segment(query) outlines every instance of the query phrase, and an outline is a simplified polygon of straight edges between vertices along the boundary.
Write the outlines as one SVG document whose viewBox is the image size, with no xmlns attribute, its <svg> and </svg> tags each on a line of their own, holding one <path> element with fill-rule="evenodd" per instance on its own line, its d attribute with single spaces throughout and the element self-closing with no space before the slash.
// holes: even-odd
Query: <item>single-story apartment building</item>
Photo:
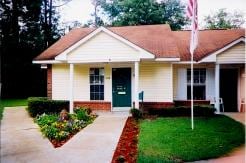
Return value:
<svg viewBox="0 0 246 163">
<path fill-rule="evenodd" d="M 191 96 L 190 93 L 190 78 L 191 74 L 189 45 L 190 41 L 190 31 L 172 31 L 168 25 L 142 25 L 140 26 L 108 27 L 90 28 L 78 28 L 72 30 L 34 59 L 32 63 L 36 64 L 47 65 L 47 96 L 52 99 L 61 100 L 70 100 L 70 110 L 75 106 L 85 106 L 95 109 L 101 109 L 111 111 L 120 111 L 127 110 L 132 107 L 139 108 L 139 102 L 145 107 L 162 108 L 172 106 L 176 103 L 183 104 L 189 104 Z M 231 29 L 227 30 L 199 30 L 199 43 L 194 55 L 194 104 L 207 104 L 214 103 L 218 114 L 221 110 L 219 108 L 221 101 L 224 105 L 224 111 L 231 112 L 238 112 L 244 103 L 245 97 L 245 29 Z M 144 97 L 143 101 L 139 101 L 139 93 L 144 91 Z"/>
</svg>

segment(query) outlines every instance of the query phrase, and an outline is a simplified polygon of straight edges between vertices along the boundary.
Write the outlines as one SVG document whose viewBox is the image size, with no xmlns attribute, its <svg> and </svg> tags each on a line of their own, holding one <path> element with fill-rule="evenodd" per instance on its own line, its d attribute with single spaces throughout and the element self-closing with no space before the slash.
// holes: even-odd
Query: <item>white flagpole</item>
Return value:
<svg viewBox="0 0 246 163">
<path fill-rule="evenodd" d="M 193 107 L 194 107 L 193 104 L 193 56 L 194 50 L 191 54 L 191 127 L 193 131 L 194 127 L 194 120 Z"/>
<path fill-rule="evenodd" d="M 198 43 L 197 32 L 198 32 L 197 11 L 197 0 L 189 0 L 189 2 L 187 10 L 188 15 L 191 19 L 192 21 L 192 26 L 191 35 L 190 44 L 191 62 L 191 90 L 190 88 L 191 94 L 191 125 L 192 131 L 194 128 L 194 105 L 193 87 L 194 80 L 193 79 L 193 55 Z"/>
<path fill-rule="evenodd" d="M 193 77 L 194 79 L 193 74 L 194 76 L 193 70 L 194 72 L 193 65 L 193 56 L 196 46 L 194 42 L 197 41 L 194 39 L 196 39 L 195 37 L 196 31 L 194 31 L 196 18 L 197 3 L 196 0 L 194 0 L 193 2 L 193 6 L 192 23 L 192 32 L 191 30 L 192 34 L 191 37 L 192 42 L 191 51 L 191 127 L 193 131 L 194 127 L 194 103 L 193 88 L 193 84 L 194 82 Z"/>
</svg>

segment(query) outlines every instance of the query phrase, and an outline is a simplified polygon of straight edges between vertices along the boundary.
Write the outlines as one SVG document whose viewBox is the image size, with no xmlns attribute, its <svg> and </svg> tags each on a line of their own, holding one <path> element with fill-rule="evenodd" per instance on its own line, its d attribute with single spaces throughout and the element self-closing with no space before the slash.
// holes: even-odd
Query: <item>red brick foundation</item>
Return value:
<svg viewBox="0 0 246 163">
<path fill-rule="evenodd" d="M 98 110 L 111 111 L 111 102 L 97 101 L 75 101 L 74 104 L 75 107 L 79 107 L 77 106 L 83 107 L 87 107 L 92 109 L 93 110 Z M 140 102 L 140 107 L 147 108 L 147 109 L 151 108 L 156 109 L 161 109 L 171 107 L 175 106 L 174 105 L 174 103 L 170 102 Z"/>
<path fill-rule="evenodd" d="M 141 102 L 139 103 L 140 107 L 141 107 L 145 109 L 151 109 L 149 108 L 154 109 L 160 109 L 172 107 L 174 106 L 174 103 L 172 102 Z"/>
<path fill-rule="evenodd" d="M 97 101 L 75 101 L 74 104 L 75 107 L 79 107 L 77 106 L 83 107 L 87 107 L 93 109 L 91 110 L 96 110 L 111 111 L 111 102 Z M 140 102 L 140 107 L 146 109 L 160 109 L 172 107 L 174 106 L 174 103 L 172 102 L 144 102 Z"/>
<path fill-rule="evenodd" d="M 74 104 L 75 107 L 79 107 L 77 106 L 83 107 L 87 107 L 93 110 L 98 110 L 111 111 L 111 102 L 97 101 L 75 101 Z"/>
<path fill-rule="evenodd" d="M 178 101 L 174 101 L 176 107 L 177 106 L 190 106 L 191 105 L 191 101 L 189 100 L 176 100 Z M 208 100 L 194 100 L 194 105 L 209 105 L 210 103 L 210 101 Z"/>
<path fill-rule="evenodd" d="M 47 96 L 50 100 L 52 97 L 52 65 L 48 65 L 47 72 Z"/>
</svg>

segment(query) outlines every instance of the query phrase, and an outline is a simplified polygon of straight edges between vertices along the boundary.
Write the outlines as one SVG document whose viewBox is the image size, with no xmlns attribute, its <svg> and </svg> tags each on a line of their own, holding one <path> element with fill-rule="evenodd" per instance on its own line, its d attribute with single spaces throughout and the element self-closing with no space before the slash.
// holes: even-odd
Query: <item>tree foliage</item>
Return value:
<svg viewBox="0 0 246 163">
<path fill-rule="evenodd" d="M 0 33 L 1 39 L 0 43 L 1 55 L 1 80 L 2 86 L 1 93 L 3 97 L 25 97 L 35 95 L 44 95 L 45 91 L 45 71 L 42 71 L 38 65 L 33 65 L 32 62 L 33 58 L 53 43 L 54 41 L 58 39 L 60 35 L 57 29 L 58 18 L 59 18 L 53 7 L 53 0 L 2 0 L 0 3 Z M 36 88 L 38 84 L 39 88 Z"/>
<path fill-rule="evenodd" d="M 223 29 L 240 28 L 245 22 L 245 17 L 243 13 L 239 12 L 230 13 L 225 10 L 227 9 L 219 9 L 218 12 L 217 12 L 214 14 L 206 16 L 204 20 L 206 24 L 205 27 L 209 29 Z"/>
<path fill-rule="evenodd" d="M 178 0 L 167 0 L 163 1 L 151 0 L 113 0 L 109 1 L 105 0 L 101 0 L 100 6 L 103 10 L 106 16 L 108 16 L 112 26 L 138 25 L 161 24 L 169 24 L 173 30 L 181 29 L 186 23 L 187 25 L 187 20 L 184 15 L 185 10 L 185 6 Z"/>
</svg>

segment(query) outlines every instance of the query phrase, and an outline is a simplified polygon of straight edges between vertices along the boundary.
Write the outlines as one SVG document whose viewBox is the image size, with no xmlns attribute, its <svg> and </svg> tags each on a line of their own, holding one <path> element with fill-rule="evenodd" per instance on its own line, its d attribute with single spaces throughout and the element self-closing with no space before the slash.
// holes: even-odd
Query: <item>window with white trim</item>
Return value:
<svg viewBox="0 0 246 163">
<path fill-rule="evenodd" d="M 194 100 L 205 100 L 206 98 L 206 69 L 204 68 L 195 68 L 193 72 L 193 96 Z M 191 99 L 191 69 L 187 69 L 187 99 Z"/>
<path fill-rule="evenodd" d="M 104 100 L 104 68 L 90 68 L 90 100 Z"/>
</svg>

